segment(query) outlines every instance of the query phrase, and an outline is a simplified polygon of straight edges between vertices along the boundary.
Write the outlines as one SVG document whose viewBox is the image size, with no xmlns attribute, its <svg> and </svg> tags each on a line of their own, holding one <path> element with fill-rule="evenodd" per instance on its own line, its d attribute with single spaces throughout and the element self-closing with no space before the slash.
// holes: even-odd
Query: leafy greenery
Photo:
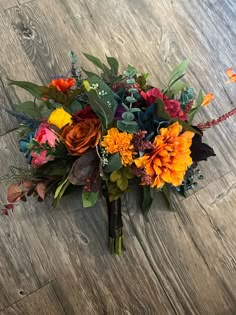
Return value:
<svg viewBox="0 0 236 315">
<path fill-rule="evenodd" d="M 189 120 L 189 124 L 191 124 L 195 115 L 200 111 L 202 102 L 203 102 L 204 95 L 202 90 L 200 90 L 194 105 L 190 111 L 188 115 Z"/>
<path fill-rule="evenodd" d="M 142 186 L 142 201 L 141 208 L 142 212 L 146 217 L 151 207 L 153 200 L 153 189 L 149 186 Z"/>
<path fill-rule="evenodd" d="M 87 92 L 88 98 L 91 106 L 94 111 L 100 119 L 104 129 L 107 129 L 109 125 L 113 121 L 116 108 L 117 108 L 117 103 L 110 88 L 100 79 L 94 76 L 89 78 L 88 78 L 91 88 L 89 92 Z"/>
<path fill-rule="evenodd" d="M 84 53 L 83 54 L 84 56 L 98 68 L 101 70 L 102 70 L 101 77 L 105 82 L 109 84 L 113 84 L 116 82 L 117 82 L 122 79 L 122 78 L 123 77 L 118 75 L 119 65 L 118 61 L 113 57 L 110 57 L 106 56 L 106 57 L 109 67 L 108 67 L 98 58 L 94 56 Z M 95 74 L 83 69 L 83 70 L 88 76 L 88 77 L 96 75 L 97 74 Z"/>
<path fill-rule="evenodd" d="M 116 154 L 111 154 L 108 158 L 108 164 L 104 166 L 103 171 L 104 169 L 104 172 L 108 173 L 112 173 L 112 172 L 117 170 L 121 168 L 122 167 L 122 163 L 121 161 L 120 154 L 118 153 L 114 153 Z"/>
<path fill-rule="evenodd" d="M 83 206 L 84 208 L 88 208 L 94 206 L 96 203 L 98 199 L 99 195 L 99 191 L 97 192 L 90 192 L 83 190 L 82 193 L 82 198 Z"/>
<path fill-rule="evenodd" d="M 126 83 L 130 85 L 129 91 L 130 95 L 127 96 L 126 99 L 127 104 L 123 103 L 122 104 L 122 105 L 125 110 L 125 111 L 122 115 L 122 120 L 117 121 L 117 126 L 121 131 L 125 131 L 130 133 L 134 133 L 138 131 L 139 127 L 137 122 L 136 122 L 134 113 L 140 111 L 140 109 L 138 108 L 132 108 L 133 104 L 137 102 L 137 99 L 134 97 L 137 92 L 138 94 L 138 90 L 134 87 L 135 80 L 134 77 L 136 76 L 137 70 L 133 67 L 130 64 L 127 69 L 122 73 L 127 77 L 126 82 Z"/>
</svg>

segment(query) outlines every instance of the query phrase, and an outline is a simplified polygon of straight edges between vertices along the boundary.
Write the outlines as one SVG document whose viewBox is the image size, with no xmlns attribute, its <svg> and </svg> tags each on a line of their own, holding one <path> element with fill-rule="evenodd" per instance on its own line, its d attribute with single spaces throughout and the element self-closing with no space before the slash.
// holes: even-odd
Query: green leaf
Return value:
<svg viewBox="0 0 236 315">
<path fill-rule="evenodd" d="M 60 92 L 53 86 L 54 87 L 39 86 L 33 83 L 24 81 L 13 81 L 11 80 L 9 84 L 12 85 L 14 85 L 23 88 L 35 97 L 41 100 L 44 96 L 44 98 L 52 99 L 61 104 L 64 104 L 66 100 L 66 99 L 65 95 L 61 92 Z"/>
<path fill-rule="evenodd" d="M 201 133 L 195 129 L 185 121 L 183 121 L 179 119 L 171 119 L 171 123 L 173 123 L 177 121 L 178 121 L 179 124 L 183 127 L 183 131 L 188 131 L 192 132 L 196 134 L 200 134 L 201 136 Z"/>
<path fill-rule="evenodd" d="M 73 51 L 69 51 L 68 55 L 71 60 L 72 63 L 74 64 L 78 62 L 78 57 Z"/>
<path fill-rule="evenodd" d="M 70 111 L 73 113 L 74 113 L 81 110 L 82 108 L 82 107 L 81 103 L 77 100 L 75 99 L 69 106 Z"/>
<path fill-rule="evenodd" d="M 81 67 L 81 68 L 85 74 L 89 77 L 94 77 L 94 76 L 99 78 L 99 77 L 96 73 L 90 72 Z"/>
<path fill-rule="evenodd" d="M 187 84 L 185 82 L 181 81 L 177 81 L 170 87 L 172 88 L 169 88 L 166 94 L 168 98 L 169 97 L 170 98 L 179 93 L 185 88 L 187 87 Z"/>
<path fill-rule="evenodd" d="M 147 79 L 149 75 L 149 73 L 145 73 L 143 74 L 139 76 L 138 75 L 137 82 L 139 85 L 141 89 L 141 90 L 145 90 L 147 83 Z"/>
<path fill-rule="evenodd" d="M 112 73 L 116 76 L 117 76 L 119 67 L 119 63 L 118 62 L 114 57 L 110 57 L 106 56 L 107 61 L 111 69 Z"/>
<path fill-rule="evenodd" d="M 114 113 L 111 108 L 109 108 L 105 102 L 99 97 L 96 91 L 92 90 L 89 90 L 91 91 L 86 94 L 88 94 L 89 102 L 90 103 L 92 108 L 97 115 L 101 121 L 102 125 L 104 129 L 107 129 L 109 124 L 113 121 L 114 115 Z"/>
<path fill-rule="evenodd" d="M 54 199 L 60 199 L 68 186 L 70 184 L 68 178 L 65 179 L 65 180 L 61 182 L 59 186 L 57 188 L 54 195 Z"/>
<path fill-rule="evenodd" d="M 153 200 L 153 189 L 149 186 L 142 186 L 143 200 L 142 199 L 141 209 L 143 213 L 145 216 L 146 217 L 151 207 Z"/>
<path fill-rule="evenodd" d="M 106 129 L 111 122 L 113 121 L 115 112 L 117 107 L 117 103 L 115 99 L 112 91 L 105 82 L 98 78 L 99 77 L 92 77 L 88 78 L 90 85 L 97 84 L 98 86 L 97 90 L 92 89 L 88 92 L 87 93 L 89 100 L 89 102 L 92 108 L 100 119 L 104 128 Z"/>
<path fill-rule="evenodd" d="M 128 67 L 127 72 L 128 72 L 130 77 L 135 76 L 137 72 L 136 68 L 130 65 L 128 65 Z"/>
<path fill-rule="evenodd" d="M 104 66 L 102 62 L 97 57 L 84 53 L 82 54 L 97 67 L 101 69 L 102 70 L 104 70 Z"/>
<path fill-rule="evenodd" d="M 122 167 L 122 163 L 121 160 L 120 155 L 119 153 L 115 153 L 115 154 L 110 155 L 108 159 L 108 165 L 104 166 L 103 170 L 107 173 L 111 173 L 115 171 L 116 170 L 120 169 Z"/>
<path fill-rule="evenodd" d="M 164 196 L 168 206 L 168 209 L 171 211 L 176 211 L 173 207 L 173 206 L 171 202 L 170 192 L 171 192 L 169 185 L 165 184 L 162 188 L 161 191 L 163 195 Z"/>
<path fill-rule="evenodd" d="M 200 90 L 195 103 L 191 110 L 190 111 L 188 115 L 189 124 L 190 123 L 192 123 L 194 116 L 200 111 L 202 102 L 203 102 L 204 95 L 202 90 Z"/>
<path fill-rule="evenodd" d="M 169 86 L 177 79 L 183 76 L 184 75 L 186 70 L 187 70 L 189 63 L 189 61 L 188 60 L 184 60 L 179 64 L 178 64 L 174 70 L 172 72 L 170 76 L 170 79 L 168 85 Z"/>
<path fill-rule="evenodd" d="M 16 111 L 23 113 L 34 119 L 39 120 L 42 118 L 41 112 L 40 111 L 36 103 L 31 101 L 27 101 L 22 103 L 14 105 Z"/>
<path fill-rule="evenodd" d="M 156 105 L 156 116 L 167 120 L 170 120 L 171 118 L 169 114 L 165 109 L 165 105 L 163 101 L 159 98 L 155 101 Z"/>
<path fill-rule="evenodd" d="M 82 198 L 83 206 L 84 208 L 88 208 L 94 206 L 96 203 L 98 199 L 99 195 L 99 191 L 97 192 L 88 192 L 84 190 L 82 192 Z"/>
</svg>

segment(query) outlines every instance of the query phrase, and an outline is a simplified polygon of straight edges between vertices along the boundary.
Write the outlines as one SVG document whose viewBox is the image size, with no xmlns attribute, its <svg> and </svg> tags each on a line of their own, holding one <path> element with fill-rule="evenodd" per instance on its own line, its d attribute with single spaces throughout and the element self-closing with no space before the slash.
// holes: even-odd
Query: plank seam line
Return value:
<svg viewBox="0 0 236 315">
<path fill-rule="evenodd" d="M 52 282 L 52 287 L 55 294 L 63 310 L 65 314 L 66 315 L 68 314 L 65 309 L 64 306 L 61 301 L 53 284 Z M 58 279 L 54 279 L 54 283 L 55 281 L 56 280 Z"/>
<path fill-rule="evenodd" d="M 213 219 L 208 212 L 200 202 L 196 196 L 195 197 L 199 205 L 203 211 L 206 215 L 210 223 L 210 224 L 215 232 L 222 243 L 222 245 L 225 250 L 231 258 L 232 260 L 232 264 L 234 268 L 235 270 L 236 268 L 236 261 L 233 255 L 229 250 L 225 244 L 224 238 L 220 232 L 220 230 L 217 225 L 214 221 Z"/>
<path fill-rule="evenodd" d="M 52 280 L 39 288 L 31 292 L 23 297 L 8 305 L 2 309 L 0 309 L 0 312 L 2 312 L 11 307 L 19 302 L 20 302 L 27 298 L 31 295 L 42 289 L 47 286 L 53 283 L 57 278 L 56 278 Z"/>
</svg>

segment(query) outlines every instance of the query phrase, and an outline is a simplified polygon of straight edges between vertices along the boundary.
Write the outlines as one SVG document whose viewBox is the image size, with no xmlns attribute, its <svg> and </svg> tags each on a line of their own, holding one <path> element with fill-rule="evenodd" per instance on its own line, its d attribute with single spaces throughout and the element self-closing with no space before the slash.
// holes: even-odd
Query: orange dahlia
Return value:
<svg viewBox="0 0 236 315">
<path fill-rule="evenodd" d="M 118 152 L 120 155 L 122 163 L 125 166 L 131 165 L 133 162 L 134 147 L 131 143 L 132 138 L 133 140 L 133 135 L 126 132 L 121 132 L 116 128 L 113 128 L 109 129 L 107 134 L 106 137 L 105 135 L 101 144 L 105 149 L 108 154 L 113 154 Z"/>
<path fill-rule="evenodd" d="M 144 170 L 146 174 L 151 180 L 151 187 L 161 188 L 165 183 L 169 183 L 175 186 L 179 186 L 183 182 L 184 175 L 187 170 L 188 166 L 192 165 L 192 160 L 190 156 L 191 153 L 190 148 L 194 134 L 194 132 L 186 131 L 180 134 L 182 130 L 182 126 L 177 122 L 176 122 L 167 128 L 160 129 L 160 135 L 156 136 L 153 143 L 154 149 L 149 153 L 145 154 L 141 157 L 134 160 L 136 167 Z M 144 185 L 147 183 L 143 182 L 141 183 Z"/>
</svg>

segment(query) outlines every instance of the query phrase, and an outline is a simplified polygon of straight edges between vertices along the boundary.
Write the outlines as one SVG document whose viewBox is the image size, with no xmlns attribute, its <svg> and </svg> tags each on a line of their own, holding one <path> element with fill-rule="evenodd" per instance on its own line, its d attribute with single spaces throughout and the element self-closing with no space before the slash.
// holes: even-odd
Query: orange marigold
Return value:
<svg viewBox="0 0 236 315">
<path fill-rule="evenodd" d="M 181 134 L 182 126 L 177 122 L 176 122 L 167 128 L 160 129 L 160 135 L 156 136 L 153 143 L 154 147 L 151 153 L 148 153 L 141 157 L 134 160 L 136 167 L 143 169 L 147 175 L 151 178 L 151 187 L 161 188 L 165 183 L 169 183 L 175 186 L 179 186 L 183 182 L 184 175 L 187 170 L 188 166 L 192 165 L 192 160 L 190 156 L 190 147 L 192 143 L 193 132 L 187 131 Z M 142 184 L 145 185 L 144 181 Z"/>
<path fill-rule="evenodd" d="M 105 149 L 108 154 L 113 154 L 118 152 L 120 155 L 122 163 L 125 166 L 131 165 L 133 162 L 134 147 L 131 143 L 132 138 L 133 140 L 133 135 L 126 132 L 121 132 L 116 128 L 113 128 L 109 129 L 107 134 L 106 137 L 105 135 L 101 144 Z"/>
</svg>

